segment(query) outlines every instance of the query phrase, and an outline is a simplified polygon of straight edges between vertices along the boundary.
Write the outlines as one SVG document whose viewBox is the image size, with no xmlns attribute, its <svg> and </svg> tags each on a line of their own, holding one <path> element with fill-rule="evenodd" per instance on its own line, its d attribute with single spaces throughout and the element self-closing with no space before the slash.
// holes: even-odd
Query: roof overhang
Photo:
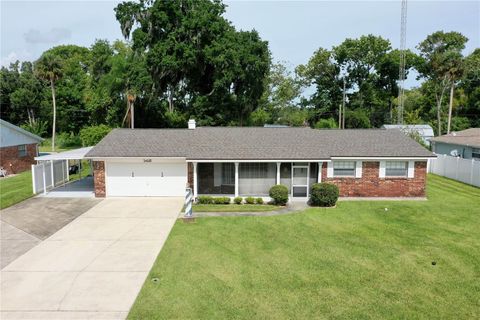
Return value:
<svg viewBox="0 0 480 320">
<path fill-rule="evenodd" d="M 83 148 L 75 149 L 67 151 L 57 153 L 53 153 L 45 155 L 35 157 L 34 159 L 38 161 L 43 161 L 64 160 L 79 160 L 87 158 L 84 156 L 94 147 L 85 147 Z"/>
<path fill-rule="evenodd" d="M 381 157 L 369 157 L 341 156 L 331 157 L 332 160 L 348 160 L 346 159 L 355 160 L 425 160 L 425 161 L 429 159 L 436 158 L 437 156 L 433 154 L 430 156 L 415 157 L 409 156 L 403 156 L 393 157 L 389 156 Z"/>
</svg>

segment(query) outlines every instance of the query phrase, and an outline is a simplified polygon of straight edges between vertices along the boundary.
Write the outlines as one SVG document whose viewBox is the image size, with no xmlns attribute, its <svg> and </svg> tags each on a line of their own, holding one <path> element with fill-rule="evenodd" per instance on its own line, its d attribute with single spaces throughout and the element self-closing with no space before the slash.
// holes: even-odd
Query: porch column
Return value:
<svg viewBox="0 0 480 320">
<path fill-rule="evenodd" d="M 53 160 L 50 161 L 51 167 L 51 174 L 52 186 L 52 190 L 55 186 L 54 171 L 54 165 Z"/>
<path fill-rule="evenodd" d="M 276 180 L 276 184 L 279 185 L 280 183 L 280 171 L 281 163 L 279 162 L 277 162 Z"/>
<path fill-rule="evenodd" d="M 235 197 L 238 197 L 239 193 L 239 173 L 238 175 L 239 163 L 237 162 L 235 162 Z"/>
<path fill-rule="evenodd" d="M 197 172 L 197 163 L 195 162 L 193 162 L 193 184 L 194 192 L 193 194 L 194 198 L 197 198 L 198 193 L 198 189 Z"/>
<path fill-rule="evenodd" d="M 318 164 L 319 168 L 318 169 L 318 173 L 317 182 L 320 183 L 322 182 L 322 170 L 323 162 L 319 162 Z"/>
</svg>

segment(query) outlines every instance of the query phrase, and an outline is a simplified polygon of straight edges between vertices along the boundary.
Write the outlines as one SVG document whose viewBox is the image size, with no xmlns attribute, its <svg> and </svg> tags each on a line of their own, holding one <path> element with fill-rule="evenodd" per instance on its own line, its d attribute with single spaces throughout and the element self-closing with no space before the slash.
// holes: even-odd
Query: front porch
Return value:
<svg viewBox="0 0 480 320">
<path fill-rule="evenodd" d="M 322 178 L 321 168 L 324 161 L 286 162 L 226 162 L 189 162 L 189 184 L 193 189 L 195 198 L 201 195 L 240 197 L 268 197 L 270 188 L 275 185 L 280 184 L 287 186 L 291 200 L 307 200 L 311 187 L 314 183 L 321 182 Z"/>
</svg>

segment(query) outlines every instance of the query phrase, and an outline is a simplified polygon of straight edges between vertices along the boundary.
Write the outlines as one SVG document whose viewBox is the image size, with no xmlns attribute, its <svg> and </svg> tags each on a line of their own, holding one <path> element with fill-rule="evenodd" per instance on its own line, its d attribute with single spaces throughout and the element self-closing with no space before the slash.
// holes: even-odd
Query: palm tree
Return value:
<svg viewBox="0 0 480 320">
<path fill-rule="evenodd" d="M 35 62 L 35 71 L 38 77 L 39 77 L 50 82 L 51 89 L 52 95 L 53 115 L 52 136 L 52 151 L 55 151 L 55 142 L 56 120 L 56 107 L 55 86 L 55 82 L 61 77 L 62 73 L 62 62 L 59 57 L 51 53 L 46 52 Z"/>
</svg>

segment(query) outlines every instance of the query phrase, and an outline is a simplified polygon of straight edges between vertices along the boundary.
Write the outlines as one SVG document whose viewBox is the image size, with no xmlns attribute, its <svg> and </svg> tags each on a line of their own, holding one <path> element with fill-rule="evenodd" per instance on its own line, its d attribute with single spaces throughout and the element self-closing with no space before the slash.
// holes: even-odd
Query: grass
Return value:
<svg viewBox="0 0 480 320">
<path fill-rule="evenodd" d="M 480 309 L 480 189 L 436 176 L 428 176 L 428 201 L 391 201 L 339 202 L 336 209 L 312 208 L 300 213 L 267 217 L 223 217 L 201 218 L 192 224 L 177 222 L 156 261 L 129 315 L 129 319 L 316 319 L 320 318 L 345 319 L 470 319 L 478 317 Z"/>
<path fill-rule="evenodd" d="M 276 210 L 281 208 L 280 206 L 265 204 L 261 205 L 249 204 L 244 204 L 240 205 L 234 204 L 221 205 L 217 204 L 194 204 L 192 208 L 193 208 L 193 212 L 263 212 Z"/>
<path fill-rule="evenodd" d="M 33 196 L 32 185 L 32 180 L 31 171 L 25 171 L 15 176 L 0 179 L 0 209 L 3 209 Z"/>
</svg>

